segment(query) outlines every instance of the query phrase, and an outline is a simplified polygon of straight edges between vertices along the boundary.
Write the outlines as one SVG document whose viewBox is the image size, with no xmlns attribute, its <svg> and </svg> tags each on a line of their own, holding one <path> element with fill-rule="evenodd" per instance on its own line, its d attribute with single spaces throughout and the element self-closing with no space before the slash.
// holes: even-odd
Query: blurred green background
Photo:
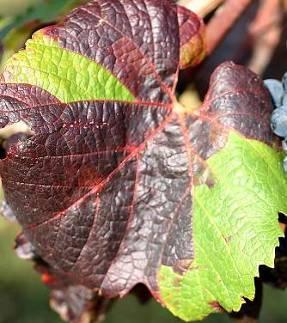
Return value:
<svg viewBox="0 0 287 323">
<path fill-rule="evenodd" d="M 0 323 L 61 323 L 59 317 L 48 306 L 48 290 L 40 281 L 39 275 L 34 272 L 31 263 L 18 259 L 13 250 L 14 240 L 19 230 L 17 226 L 0 218 Z M 25 40 L 38 25 L 54 21 L 71 7 L 84 0 L 0 0 L 0 41 L 3 47 L 0 51 L 0 71 L 1 69 L 1 56 L 3 62 L 15 51 L 23 47 Z M 180 322 L 153 300 L 144 305 L 139 304 L 134 296 L 129 296 L 117 302 L 107 316 L 107 323 L 173 323 Z M 264 293 L 264 302 L 260 322 L 265 323 L 279 323 L 287 322 L 287 291 L 281 291 L 265 286 Z M 218 314 L 207 318 L 203 323 L 219 323 L 230 322 L 229 318 L 225 315 Z"/>
</svg>

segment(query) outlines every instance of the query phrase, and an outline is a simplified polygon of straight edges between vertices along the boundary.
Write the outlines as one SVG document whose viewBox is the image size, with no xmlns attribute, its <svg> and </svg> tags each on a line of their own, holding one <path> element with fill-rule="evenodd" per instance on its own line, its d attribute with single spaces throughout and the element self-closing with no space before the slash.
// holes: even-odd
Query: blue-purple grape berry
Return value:
<svg viewBox="0 0 287 323">
<path fill-rule="evenodd" d="M 268 79 L 264 81 L 264 84 L 267 89 L 268 89 L 272 99 L 275 108 L 281 106 L 284 93 L 283 87 L 282 83 L 278 80 L 274 79 Z"/>
<path fill-rule="evenodd" d="M 272 112 L 271 123 L 271 127 L 274 133 L 279 136 L 284 138 L 287 137 L 287 106 L 282 106 L 279 108 L 275 109 L 273 113 Z"/>
</svg>

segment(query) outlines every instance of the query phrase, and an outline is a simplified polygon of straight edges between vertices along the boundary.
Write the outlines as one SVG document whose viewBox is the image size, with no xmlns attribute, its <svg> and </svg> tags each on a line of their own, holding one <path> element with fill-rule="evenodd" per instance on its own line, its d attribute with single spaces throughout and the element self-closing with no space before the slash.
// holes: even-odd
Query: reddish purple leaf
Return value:
<svg viewBox="0 0 287 323">
<path fill-rule="evenodd" d="M 84 286 L 101 291 L 107 297 L 122 296 L 138 283 L 144 283 L 157 299 L 164 303 L 159 288 L 158 277 L 161 266 L 171 267 L 176 274 L 184 276 L 195 258 L 194 249 L 193 219 L 194 189 L 202 184 L 212 189 L 216 182 L 216 176 L 209 170 L 208 161 L 226 146 L 231 132 L 246 140 L 251 139 L 273 146 L 274 140 L 269 125 L 271 106 L 268 94 L 259 78 L 245 68 L 229 63 L 222 64 L 214 73 L 206 99 L 200 111 L 194 112 L 178 105 L 174 94 L 179 68 L 199 62 L 203 57 L 202 22 L 193 14 L 167 0 L 115 0 L 111 1 L 97 0 L 75 10 L 62 24 L 48 27 L 38 32 L 33 41 L 28 44 L 26 51 L 15 56 L 5 68 L 0 86 L 0 120 L 3 127 L 23 120 L 31 129 L 31 134 L 10 144 L 6 158 L 0 161 L 0 172 L 7 201 L 23 228 L 24 235 L 33 245 L 36 253 L 46 262 L 51 273 L 64 279 L 67 284 Z M 92 75 L 96 81 L 95 88 L 103 85 L 104 97 L 90 85 L 92 68 L 98 73 Z M 45 63 L 50 61 L 48 73 Z M 49 77 L 54 77 L 54 85 Z"/>
</svg>

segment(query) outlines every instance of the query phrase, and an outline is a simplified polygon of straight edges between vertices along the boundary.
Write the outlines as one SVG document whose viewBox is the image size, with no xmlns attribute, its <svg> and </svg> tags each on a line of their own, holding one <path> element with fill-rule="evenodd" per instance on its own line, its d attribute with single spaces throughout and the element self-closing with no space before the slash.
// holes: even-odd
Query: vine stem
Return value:
<svg viewBox="0 0 287 323">
<path fill-rule="evenodd" d="M 179 3 L 178 4 L 185 7 L 190 10 L 194 12 L 198 15 L 202 17 L 203 17 L 207 16 L 210 12 L 214 11 L 218 6 L 224 2 L 224 0 L 181 0 L 177 2 Z"/>
<path fill-rule="evenodd" d="M 242 14 L 248 7 L 252 2 L 252 0 L 226 0 L 220 9 L 216 11 L 215 15 L 213 16 L 208 24 L 206 29 L 207 51 L 209 54 L 214 51 L 217 46 L 218 46 L 225 36 Z"/>
<path fill-rule="evenodd" d="M 248 66 L 252 70 L 258 74 L 262 74 L 270 61 L 280 41 L 283 30 L 284 9 L 281 0 L 264 0 L 262 2 L 255 19 L 251 25 L 250 24 L 249 33 L 254 45 L 253 54 Z"/>
</svg>

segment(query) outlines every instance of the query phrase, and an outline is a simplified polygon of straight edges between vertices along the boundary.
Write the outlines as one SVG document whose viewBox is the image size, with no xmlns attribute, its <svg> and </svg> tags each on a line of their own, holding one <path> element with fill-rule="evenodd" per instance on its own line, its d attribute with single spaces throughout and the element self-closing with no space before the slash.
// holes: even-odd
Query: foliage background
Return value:
<svg viewBox="0 0 287 323">
<path fill-rule="evenodd" d="M 34 271 L 31 263 L 23 261 L 17 258 L 13 251 L 14 239 L 20 229 L 14 224 L 8 223 L 5 219 L 0 219 L 0 323 L 60 323 L 61 321 L 55 313 L 48 306 L 48 290 L 40 281 L 40 277 Z M 72 4 L 77 1 L 74 0 L 0 0 L 0 36 L 1 34 L 1 27 L 11 23 L 11 31 L 1 40 L 6 47 L 5 59 L 15 50 L 22 46 L 23 41 L 33 29 L 33 25 L 29 21 L 28 26 L 15 28 L 17 21 L 30 15 L 44 23 L 51 21 L 60 13 L 61 14 Z M 150 301 L 144 305 L 140 304 L 134 296 L 129 296 L 116 303 L 108 315 L 106 322 L 111 323 L 121 322 L 128 323 L 174 323 L 180 322 L 154 301 Z M 265 285 L 263 309 L 260 322 L 265 323 L 279 323 L 287 322 L 287 313 L 286 309 L 287 299 L 287 291 L 276 291 Z M 208 79 L 207 71 L 212 69 L 214 65 L 228 58 L 221 54 L 226 47 L 236 40 L 236 30 L 240 31 L 242 27 L 242 21 L 235 26 L 233 34 L 231 33 L 224 44 L 218 49 L 215 61 L 209 60 L 202 69 Z M 207 323 L 224 323 L 230 321 L 226 315 L 219 314 L 210 317 L 203 322 Z M 276 64 L 277 70 L 272 71 L 272 61 L 269 65 L 268 73 L 278 73 L 278 64 Z M 253 14 L 251 10 L 243 20 Z M 281 64 L 282 74 L 285 70 L 285 66 Z M 199 83 L 203 81 L 199 71 Z M 43 10 L 47 5 L 50 10 Z"/>
</svg>

